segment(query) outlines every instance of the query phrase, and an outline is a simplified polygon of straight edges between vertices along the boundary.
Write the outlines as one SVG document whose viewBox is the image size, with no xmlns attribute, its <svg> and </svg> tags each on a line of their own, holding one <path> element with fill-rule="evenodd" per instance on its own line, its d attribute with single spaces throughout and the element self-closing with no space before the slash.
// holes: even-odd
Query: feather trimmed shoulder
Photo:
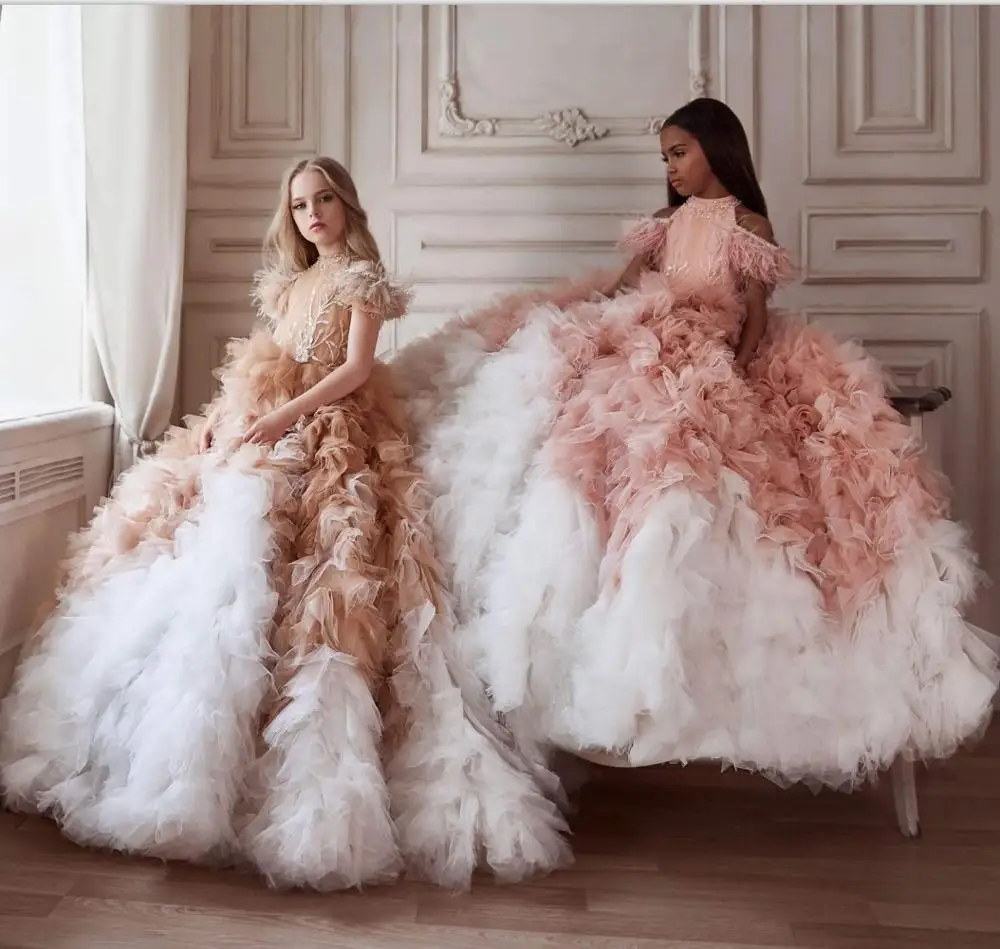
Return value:
<svg viewBox="0 0 1000 949">
<path fill-rule="evenodd" d="M 337 274 L 337 301 L 347 307 L 357 306 L 384 321 L 394 320 L 404 316 L 413 296 L 411 289 L 390 276 L 382 263 L 361 260 L 352 262 Z"/>
<path fill-rule="evenodd" d="M 641 255 L 651 260 L 657 257 L 662 252 L 667 240 L 670 218 L 664 217 L 645 216 L 636 220 L 625 222 L 622 235 L 618 243 L 618 248 L 635 255 Z"/>
<path fill-rule="evenodd" d="M 255 274 L 251 292 L 251 297 L 259 318 L 269 325 L 274 326 L 283 316 L 287 302 L 288 293 L 299 273 L 286 266 L 277 265 L 266 267 Z"/>
<path fill-rule="evenodd" d="M 771 290 L 788 285 L 794 278 L 795 273 L 790 256 L 785 249 L 769 241 L 750 230 L 737 226 L 732 235 L 729 245 L 729 253 L 730 265 L 735 273 L 745 279 L 760 281 Z"/>
</svg>

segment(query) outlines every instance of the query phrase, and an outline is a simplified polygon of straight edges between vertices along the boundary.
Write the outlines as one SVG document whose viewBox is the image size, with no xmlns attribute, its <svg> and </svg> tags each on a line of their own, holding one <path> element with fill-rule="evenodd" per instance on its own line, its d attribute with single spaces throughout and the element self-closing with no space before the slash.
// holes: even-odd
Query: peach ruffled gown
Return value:
<svg viewBox="0 0 1000 949">
<path fill-rule="evenodd" d="M 763 772 L 780 783 L 804 780 L 848 789 L 905 753 L 927 758 L 947 756 L 985 724 L 1000 677 L 990 635 L 967 624 L 959 613 L 976 586 L 977 570 L 963 529 L 948 519 L 945 492 L 920 455 L 909 428 L 886 401 L 884 373 L 857 347 L 773 312 L 765 339 L 745 376 L 731 366 L 743 314 L 739 289 L 749 279 L 777 286 L 789 273 L 787 254 L 739 226 L 736 201 L 692 198 L 667 219 L 643 219 L 630 228 L 623 245 L 650 262 L 637 287 L 608 300 L 593 294 L 602 276 L 546 292 L 507 298 L 409 346 L 394 363 L 412 418 L 418 459 L 435 492 L 434 518 L 443 560 L 453 575 L 460 624 L 455 645 L 526 752 L 541 761 L 550 747 L 615 753 L 635 765 L 706 758 Z"/>
<path fill-rule="evenodd" d="M 390 282 L 380 265 L 325 258 L 303 273 L 263 272 L 256 293 L 267 325 L 230 346 L 216 403 L 222 410 L 211 451 L 196 451 L 203 419 L 170 433 L 158 452 L 125 473 L 88 528 L 74 538 L 56 605 L 26 651 L 0 718 L 0 781 L 8 807 L 51 814 L 77 842 L 171 859 L 250 864 L 277 886 L 348 887 L 391 879 L 405 866 L 443 885 L 464 887 L 481 859 L 507 880 L 555 867 L 568 857 L 552 774 L 522 758 L 447 652 L 452 613 L 426 522 L 425 489 L 414 467 L 388 368 L 378 362 L 364 386 L 298 424 L 272 448 L 241 443 L 250 421 L 310 388 L 344 360 L 352 307 L 382 321 L 402 316 L 408 294 Z"/>
</svg>

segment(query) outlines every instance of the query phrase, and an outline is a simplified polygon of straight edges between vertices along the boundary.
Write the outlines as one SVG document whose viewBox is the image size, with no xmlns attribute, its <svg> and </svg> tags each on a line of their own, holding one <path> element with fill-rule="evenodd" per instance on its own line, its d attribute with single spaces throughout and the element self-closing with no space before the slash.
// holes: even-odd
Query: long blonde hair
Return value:
<svg viewBox="0 0 1000 949">
<path fill-rule="evenodd" d="M 319 254 L 315 245 L 303 237 L 296 226 L 291 209 L 290 193 L 293 180 L 304 171 L 315 170 L 321 174 L 343 205 L 345 221 L 343 241 L 347 256 L 353 260 L 365 260 L 375 263 L 381 263 L 381 255 L 376 241 L 369 229 L 367 212 L 361 206 L 355 184 L 348 171 L 338 162 L 328 157 L 318 156 L 300 160 L 288 168 L 282 178 L 278 206 L 267 232 L 264 243 L 265 258 L 277 258 L 276 263 L 296 271 L 308 269 L 318 258 Z"/>
</svg>

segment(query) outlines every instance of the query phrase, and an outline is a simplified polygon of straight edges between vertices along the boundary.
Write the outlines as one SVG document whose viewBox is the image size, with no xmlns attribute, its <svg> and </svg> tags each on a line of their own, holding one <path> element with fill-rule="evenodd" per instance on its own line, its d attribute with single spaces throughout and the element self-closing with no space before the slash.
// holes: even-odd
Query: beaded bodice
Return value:
<svg viewBox="0 0 1000 949">
<path fill-rule="evenodd" d="M 659 271 L 677 280 L 698 285 L 715 285 L 734 279 L 729 267 L 728 242 L 736 226 L 736 208 L 738 203 L 735 198 L 705 199 L 691 197 L 673 213 L 670 222 L 670 239 L 665 242 L 659 261 Z"/>
<path fill-rule="evenodd" d="M 339 365 L 346 357 L 348 334 L 352 315 L 356 313 L 381 322 L 402 316 L 409 301 L 409 292 L 389 279 L 381 264 L 335 256 L 321 258 L 305 271 L 293 272 L 277 268 L 264 271 L 258 277 L 255 293 L 260 313 L 270 327 L 276 342 L 299 363 L 314 361 L 329 367 Z"/>
<path fill-rule="evenodd" d="M 346 356 L 346 344 L 350 318 L 349 301 L 340 301 L 335 291 L 338 276 L 337 269 L 344 265 L 338 260 L 332 262 L 330 258 L 320 258 L 317 264 L 299 276 L 290 286 L 284 315 L 274 323 L 273 332 L 276 341 L 293 356 L 297 362 L 307 362 L 315 358 L 320 362 L 332 365 L 340 364 Z"/>
</svg>

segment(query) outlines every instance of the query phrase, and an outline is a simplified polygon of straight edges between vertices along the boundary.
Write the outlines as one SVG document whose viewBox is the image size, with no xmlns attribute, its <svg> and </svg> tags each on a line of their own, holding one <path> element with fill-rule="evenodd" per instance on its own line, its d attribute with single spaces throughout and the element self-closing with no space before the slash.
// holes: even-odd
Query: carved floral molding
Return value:
<svg viewBox="0 0 1000 949">
<path fill-rule="evenodd" d="M 616 136 L 658 135 L 664 124 L 664 117 L 625 119 L 591 119 L 580 107 L 568 106 L 531 118 L 470 117 L 463 112 L 457 70 L 457 5 L 448 5 L 442 13 L 441 58 L 442 68 L 439 83 L 439 133 L 444 136 L 459 138 L 484 137 L 547 137 L 572 149 L 583 143 Z M 692 97 L 705 96 L 710 86 L 706 61 L 705 40 L 709 7 L 699 5 L 692 8 L 689 47 L 689 90 Z"/>
</svg>

